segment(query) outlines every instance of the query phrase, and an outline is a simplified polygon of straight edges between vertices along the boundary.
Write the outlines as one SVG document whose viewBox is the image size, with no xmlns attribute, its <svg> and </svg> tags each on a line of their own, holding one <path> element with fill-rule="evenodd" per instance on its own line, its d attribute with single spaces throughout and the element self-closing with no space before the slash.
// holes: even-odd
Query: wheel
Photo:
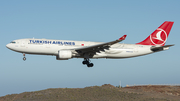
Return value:
<svg viewBox="0 0 180 101">
<path fill-rule="evenodd" d="M 95 65 L 92 63 L 90 63 L 90 67 L 93 67 Z"/>
<path fill-rule="evenodd" d="M 84 61 L 81 63 L 85 65 L 86 63 L 86 61 Z"/>
<path fill-rule="evenodd" d="M 83 65 L 90 63 L 87 61 L 83 61 L 82 64 L 85 64 Z"/>
<path fill-rule="evenodd" d="M 24 57 L 23 59 L 25 62 L 26 58 L 26 57 Z"/>
<path fill-rule="evenodd" d="M 91 67 L 90 64 L 87 64 L 87 67 Z"/>
<path fill-rule="evenodd" d="M 94 66 L 93 63 L 89 63 L 91 64 L 87 64 L 87 67 L 93 67 Z"/>
</svg>

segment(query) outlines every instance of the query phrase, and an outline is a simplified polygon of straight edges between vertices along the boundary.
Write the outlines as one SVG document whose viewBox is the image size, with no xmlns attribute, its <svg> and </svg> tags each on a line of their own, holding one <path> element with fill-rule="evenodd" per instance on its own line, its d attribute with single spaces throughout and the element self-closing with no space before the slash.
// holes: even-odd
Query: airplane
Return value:
<svg viewBox="0 0 180 101">
<path fill-rule="evenodd" d="M 170 49 L 168 48 L 174 45 L 165 45 L 166 42 L 169 34 L 174 22 L 168 21 L 166 21 L 160 26 L 151 34 L 144 40 L 138 43 L 134 44 L 130 44 L 118 43 L 126 39 L 124 38 L 128 35 L 124 35 L 118 39 L 113 41 L 102 43 L 104 42 L 93 42 L 81 41 L 61 40 L 41 39 L 36 39 L 32 38 L 22 39 L 15 40 L 6 45 L 7 48 L 16 52 L 18 52 L 22 53 L 24 57 L 23 58 L 24 62 L 26 59 L 25 54 L 48 55 L 56 56 L 57 61 L 58 60 L 67 60 L 73 58 L 82 58 L 84 59 L 82 63 L 83 64 L 88 66 L 86 67 L 92 67 L 95 65 L 89 61 L 91 60 L 89 59 L 96 58 L 94 59 L 101 58 L 106 58 L 115 59 L 128 58 L 140 56 L 149 54 Z"/>
</svg>

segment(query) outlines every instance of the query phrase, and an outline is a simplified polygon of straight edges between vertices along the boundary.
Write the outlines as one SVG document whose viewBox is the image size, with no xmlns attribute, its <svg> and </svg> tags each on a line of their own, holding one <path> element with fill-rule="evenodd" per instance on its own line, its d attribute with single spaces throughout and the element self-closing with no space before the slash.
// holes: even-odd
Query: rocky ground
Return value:
<svg viewBox="0 0 180 101">
<path fill-rule="evenodd" d="M 7 96 L 0 97 L 0 101 L 180 101 L 180 86 L 166 86 L 154 85 L 140 86 L 122 87 L 124 88 L 115 87 L 109 84 L 107 84 L 100 86 L 96 86 L 81 88 L 64 88 L 48 89 L 39 91 L 31 92 L 26 92 L 19 94 L 5 95 Z"/>
</svg>

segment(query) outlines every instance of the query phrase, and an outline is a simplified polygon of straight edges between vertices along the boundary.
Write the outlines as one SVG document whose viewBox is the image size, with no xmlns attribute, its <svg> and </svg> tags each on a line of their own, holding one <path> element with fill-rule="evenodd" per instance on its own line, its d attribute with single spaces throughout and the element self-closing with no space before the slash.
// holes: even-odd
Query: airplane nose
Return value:
<svg viewBox="0 0 180 101">
<path fill-rule="evenodd" d="M 8 44 L 6 46 L 8 49 Z"/>
<path fill-rule="evenodd" d="M 6 47 L 9 48 L 9 44 L 7 44 Z"/>
</svg>

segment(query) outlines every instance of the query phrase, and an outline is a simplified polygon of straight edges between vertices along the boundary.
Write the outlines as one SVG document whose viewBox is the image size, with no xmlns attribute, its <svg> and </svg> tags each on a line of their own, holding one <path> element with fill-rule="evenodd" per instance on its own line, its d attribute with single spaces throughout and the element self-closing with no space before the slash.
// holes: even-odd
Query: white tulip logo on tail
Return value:
<svg viewBox="0 0 180 101">
<path fill-rule="evenodd" d="M 166 42 L 167 38 L 167 34 L 163 29 L 159 28 L 154 32 L 154 33 L 150 35 L 150 39 L 153 44 L 156 45 L 162 45 Z"/>
<path fill-rule="evenodd" d="M 155 39 L 162 41 L 165 41 L 163 40 L 162 40 L 161 36 L 161 32 L 163 31 L 159 31 L 158 33 L 157 31 L 156 37 L 152 37 Z"/>
</svg>

